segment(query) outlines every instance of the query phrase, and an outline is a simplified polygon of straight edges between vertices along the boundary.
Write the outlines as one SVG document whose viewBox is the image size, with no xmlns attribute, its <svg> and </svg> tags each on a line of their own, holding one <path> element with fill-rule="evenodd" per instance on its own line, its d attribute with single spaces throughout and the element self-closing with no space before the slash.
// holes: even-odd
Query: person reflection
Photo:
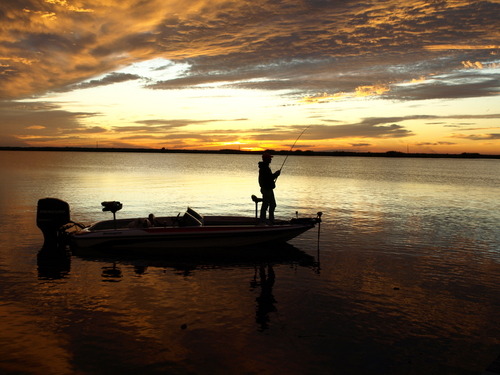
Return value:
<svg viewBox="0 0 500 375">
<path fill-rule="evenodd" d="M 268 264 L 266 273 L 266 265 L 260 265 L 258 272 L 260 281 L 257 281 L 257 267 L 255 270 L 254 278 L 251 284 L 252 288 L 261 287 L 261 293 L 256 299 L 257 304 L 256 309 L 256 321 L 260 326 L 259 331 L 263 331 L 269 328 L 269 313 L 278 311 L 274 304 L 277 302 L 274 297 L 272 291 L 275 280 L 275 274 L 272 265 Z"/>
<path fill-rule="evenodd" d="M 145 274 L 148 268 L 148 266 L 144 265 L 134 265 L 134 271 L 136 275 L 140 276 Z"/>
</svg>

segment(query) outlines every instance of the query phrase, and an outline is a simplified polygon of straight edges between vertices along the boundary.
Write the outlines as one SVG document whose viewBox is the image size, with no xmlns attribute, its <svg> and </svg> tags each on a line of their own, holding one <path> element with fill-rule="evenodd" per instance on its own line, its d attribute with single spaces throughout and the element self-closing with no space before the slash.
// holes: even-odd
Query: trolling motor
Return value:
<svg viewBox="0 0 500 375">
<path fill-rule="evenodd" d="M 61 228 L 65 225 L 71 222 L 70 217 L 70 211 L 69 204 L 66 202 L 56 198 L 43 198 L 38 201 L 36 222 L 44 236 L 44 242 L 42 250 L 47 250 L 60 249 L 64 244 L 65 237 L 64 239 L 65 231 Z"/>
<path fill-rule="evenodd" d="M 114 227 L 117 228 L 116 219 L 116 212 L 122 209 L 123 206 L 121 202 L 115 201 L 106 201 L 101 203 L 102 207 L 103 205 L 102 211 L 104 212 L 109 211 L 113 213 Z"/>
</svg>

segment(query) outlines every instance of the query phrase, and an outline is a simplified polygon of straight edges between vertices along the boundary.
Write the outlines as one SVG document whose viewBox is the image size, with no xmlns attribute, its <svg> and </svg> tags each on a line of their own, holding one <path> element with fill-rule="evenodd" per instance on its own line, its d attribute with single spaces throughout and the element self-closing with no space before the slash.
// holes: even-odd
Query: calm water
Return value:
<svg viewBox="0 0 500 375">
<path fill-rule="evenodd" d="M 124 206 L 117 216 L 177 215 L 189 206 L 204 214 L 255 214 L 250 195 L 259 193 L 257 182 L 257 156 L 246 155 L 232 156 L 163 154 L 0 152 L 1 183 L 0 195 L 0 374 L 429 374 L 479 374 L 500 353 L 500 160 L 409 159 L 328 157 L 289 157 L 276 189 L 278 217 L 307 216 L 324 211 L 319 254 L 315 229 L 290 242 L 303 255 L 300 259 L 282 256 L 265 259 L 204 259 L 193 263 L 174 259 L 94 259 L 71 257 L 70 262 L 46 262 L 36 260 L 43 238 L 35 224 L 36 204 L 40 197 L 57 197 L 70 203 L 73 220 L 86 223 L 111 217 L 101 211 L 100 201 L 119 200 Z M 278 169 L 284 159 L 276 156 L 271 167 Z"/>
</svg>

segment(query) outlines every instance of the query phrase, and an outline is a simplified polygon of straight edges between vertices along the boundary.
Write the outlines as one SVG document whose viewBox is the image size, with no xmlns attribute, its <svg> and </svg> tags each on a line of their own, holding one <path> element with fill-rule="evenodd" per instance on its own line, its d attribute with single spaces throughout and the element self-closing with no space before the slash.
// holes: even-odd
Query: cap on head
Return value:
<svg viewBox="0 0 500 375">
<path fill-rule="evenodd" d="M 274 156 L 269 153 L 270 152 L 267 152 L 267 151 L 262 154 L 262 160 L 265 161 L 271 161 L 273 157 Z"/>
</svg>

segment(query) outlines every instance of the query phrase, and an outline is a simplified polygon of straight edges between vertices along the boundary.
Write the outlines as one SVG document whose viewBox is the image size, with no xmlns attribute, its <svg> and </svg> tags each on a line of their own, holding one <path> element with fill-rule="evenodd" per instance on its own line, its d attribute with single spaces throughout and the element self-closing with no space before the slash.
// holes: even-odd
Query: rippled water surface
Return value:
<svg viewBox="0 0 500 375">
<path fill-rule="evenodd" d="M 286 162 L 276 190 L 278 217 L 309 216 L 324 212 L 318 249 L 318 228 L 290 241 L 290 248 L 268 256 L 239 256 L 196 259 L 106 258 L 72 258 L 55 262 L 36 258 L 43 241 L 35 222 L 37 200 L 44 197 L 57 197 L 70 203 L 74 221 L 87 223 L 111 217 L 101 210 L 100 201 L 117 200 L 124 204 L 117 216 L 177 215 L 189 206 L 206 215 L 219 214 L 254 215 L 255 207 L 249 196 L 258 193 L 256 155 L 141 154 L 1 151 L 0 158 L 2 181 L 0 192 L 0 373 L 13 374 L 462 374 L 480 374 L 500 352 L 500 160 L 422 159 L 290 156 Z M 279 169 L 284 157 L 276 156 L 271 167 Z"/>
</svg>

